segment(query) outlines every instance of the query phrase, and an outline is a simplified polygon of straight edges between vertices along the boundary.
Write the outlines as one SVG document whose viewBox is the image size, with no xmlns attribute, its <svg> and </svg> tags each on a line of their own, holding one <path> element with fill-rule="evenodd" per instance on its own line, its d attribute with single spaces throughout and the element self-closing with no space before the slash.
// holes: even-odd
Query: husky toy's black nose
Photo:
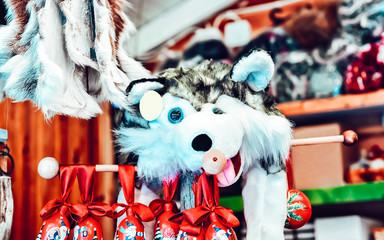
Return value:
<svg viewBox="0 0 384 240">
<path fill-rule="evenodd" d="M 211 148 L 212 144 L 212 140 L 211 139 L 208 135 L 204 134 L 200 134 L 194 138 L 192 142 L 192 146 L 195 151 L 207 151 Z"/>
</svg>

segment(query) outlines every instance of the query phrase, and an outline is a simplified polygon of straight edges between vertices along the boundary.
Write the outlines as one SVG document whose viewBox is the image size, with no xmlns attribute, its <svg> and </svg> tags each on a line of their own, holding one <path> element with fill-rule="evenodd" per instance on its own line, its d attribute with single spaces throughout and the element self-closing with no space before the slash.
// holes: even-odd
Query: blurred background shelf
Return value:
<svg viewBox="0 0 384 240">
<path fill-rule="evenodd" d="M 317 206 L 337 204 L 344 204 L 361 203 L 373 201 L 376 202 L 380 202 L 384 201 L 384 182 L 371 182 L 369 183 L 353 184 L 349 184 L 342 186 L 322 188 L 310 189 L 302 189 L 301 191 L 305 193 L 311 202 L 312 206 L 316 207 Z M 222 197 L 220 200 L 220 205 L 224 207 L 230 208 L 234 211 L 243 211 L 243 204 L 241 196 L 232 196 L 228 197 Z M 382 207 L 384 210 L 384 203 L 382 203 Z"/>
<path fill-rule="evenodd" d="M 363 110 L 368 110 L 376 108 L 384 110 L 384 89 L 382 89 L 377 91 L 359 94 L 353 94 L 341 95 L 336 97 L 320 99 L 313 99 L 300 101 L 296 101 L 277 104 L 279 109 L 285 116 L 292 118 L 295 117 L 305 116 L 312 115 L 325 114 L 350 111 Z"/>
</svg>

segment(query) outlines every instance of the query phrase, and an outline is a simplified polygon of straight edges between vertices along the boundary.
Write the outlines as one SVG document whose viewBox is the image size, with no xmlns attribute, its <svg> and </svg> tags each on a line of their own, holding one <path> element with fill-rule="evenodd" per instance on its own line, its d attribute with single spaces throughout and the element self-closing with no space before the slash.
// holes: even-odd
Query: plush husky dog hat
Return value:
<svg viewBox="0 0 384 240">
<path fill-rule="evenodd" d="M 117 140 L 122 152 L 128 152 L 136 156 L 139 175 L 149 180 L 158 179 L 185 171 L 198 171 L 202 166 L 202 159 L 205 153 L 212 149 L 221 151 L 227 159 L 227 168 L 217 176 L 221 186 L 227 186 L 233 183 L 242 175 L 245 181 L 243 191 L 245 215 L 247 222 L 249 239 L 284 239 L 283 234 L 284 223 L 286 216 L 286 196 L 287 186 L 285 170 L 285 162 L 289 153 L 291 138 L 291 124 L 278 110 L 274 101 L 265 91 L 274 72 L 274 65 L 269 55 L 262 51 L 252 51 L 249 55 L 245 56 L 231 67 L 225 64 L 206 61 L 191 69 L 167 69 L 155 79 L 142 79 L 131 83 L 127 90 L 130 107 L 123 115 L 121 128 L 117 132 Z M 147 101 L 145 96 L 148 91 L 158 92 L 157 100 L 151 105 L 156 105 L 159 100 L 163 102 L 162 108 L 151 111 L 158 112 L 158 116 L 147 120 L 142 117 L 140 103 Z"/>
<path fill-rule="evenodd" d="M 160 74 L 157 79 L 143 79 L 132 82 L 127 90 L 131 110 L 125 112 L 122 121 L 124 125 L 118 132 L 118 142 L 121 147 L 121 151 L 132 153 L 138 156 L 139 173 L 146 178 L 160 178 L 187 170 L 194 171 L 201 168 L 201 160 L 205 150 L 214 149 L 222 150 L 227 157 L 234 157 L 239 151 L 245 154 L 242 158 L 242 166 L 248 168 L 257 164 L 268 172 L 275 172 L 284 169 L 285 161 L 290 147 L 291 131 L 291 125 L 277 109 L 273 98 L 264 91 L 273 75 L 274 65 L 269 55 L 263 51 L 254 51 L 240 60 L 231 67 L 225 64 L 206 61 L 191 69 L 169 69 Z M 163 107 L 158 118 L 152 121 L 146 121 L 139 112 L 139 102 L 148 90 L 153 90 L 160 94 L 163 102 Z M 211 146 L 204 146 L 200 149 L 193 144 L 194 140 L 201 143 L 211 141 Z M 195 138 L 200 135 L 205 135 L 209 137 L 199 137 L 200 141 Z"/>
</svg>

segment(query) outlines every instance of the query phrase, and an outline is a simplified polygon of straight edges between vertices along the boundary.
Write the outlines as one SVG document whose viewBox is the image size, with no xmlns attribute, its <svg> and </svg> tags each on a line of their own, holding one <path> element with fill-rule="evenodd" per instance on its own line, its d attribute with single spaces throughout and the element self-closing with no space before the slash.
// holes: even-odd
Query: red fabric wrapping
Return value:
<svg viewBox="0 0 384 240">
<path fill-rule="evenodd" d="M 216 177 L 211 175 L 209 176 L 204 172 L 199 178 L 194 189 L 197 192 L 194 194 L 198 194 L 198 191 L 202 191 L 204 199 L 204 204 L 196 207 L 192 209 L 185 210 L 181 213 L 176 215 L 169 220 L 180 224 L 180 228 L 181 230 L 190 234 L 196 235 L 200 234 L 201 228 L 203 222 L 209 220 L 209 216 L 213 211 L 218 217 L 218 218 L 222 224 L 230 228 L 235 227 L 240 225 L 239 221 L 234 215 L 232 210 L 224 207 L 218 206 L 219 202 L 219 191 Z"/>
<path fill-rule="evenodd" d="M 173 206 L 173 212 L 177 212 L 178 211 L 176 203 L 172 201 L 176 191 L 178 184 L 179 177 L 178 175 L 174 177 L 176 178 L 170 179 L 164 179 L 163 181 L 164 199 L 156 199 L 152 201 L 149 205 L 149 207 L 152 211 L 153 213 L 156 217 L 162 213 L 164 212 L 164 204 L 167 203 L 171 203 Z"/>
<path fill-rule="evenodd" d="M 201 179 L 201 183 L 204 199 L 204 204 L 210 208 L 214 208 L 215 206 L 219 206 L 219 190 L 216 176 L 214 175 L 209 175 L 209 178 L 205 172 L 203 172 L 203 173 L 200 177 L 199 182 Z"/>
<path fill-rule="evenodd" d="M 87 216 L 88 211 L 87 207 L 81 204 L 72 204 L 55 199 L 50 201 L 43 207 L 44 208 L 40 211 L 40 215 L 43 219 L 48 218 L 58 211 L 60 211 L 64 210 L 66 215 L 70 215 L 73 219 L 80 222 L 84 220 Z"/>
<path fill-rule="evenodd" d="M 77 171 L 78 170 L 76 165 L 71 165 L 69 166 L 60 166 L 60 172 L 61 190 L 61 201 L 67 201 L 74 183 L 76 179 Z"/>
<path fill-rule="evenodd" d="M 78 167 L 78 174 L 77 172 L 79 186 L 81 199 L 85 203 L 94 201 L 93 200 L 93 189 L 94 179 L 95 169 L 95 165 L 81 165 L 79 166 Z"/>
<path fill-rule="evenodd" d="M 154 199 L 149 205 L 149 207 L 153 213 L 155 217 L 156 217 L 162 213 L 164 212 L 164 204 L 167 203 L 171 203 L 173 206 L 173 212 L 177 212 L 178 211 L 176 203 L 173 201 L 171 201 L 169 202 L 163 199 Z"/>
<path fill-rule="evenodd" d="M 134 214 L 137 218 L 143 222 L 151 221 L 155 218 L 153 214 L 149 207 L 143 204 L 139 203 L 134 203 L 134 189 L 135 185 L 134 180 L 135 167 L 131 165 L 119 165 L 119 178 L 127 204 L 121 203 L 117 203 L 113 204 L 112 208 L 112 212 L 109 217 L 115 218 L 119 217 L 130 208 L 131 208 Z M 113 212 L 119 207 L 123 207 L 123 209 L 115 213 Z"/>
<path fill-rule="evenodd" d="M 112 210 L 111 206 L 110 205 L 106 203 L 96 202 L 90 202 L 92 203 L 88 203 L 84 206 L 86 206 L 89 213 L 97 217 L 109 216 L 111 214 Z"/>
<path fill-rule="evenodd" d="M 177 188 L 179 177 L 179 175 L 176 175 L 173 179 L 169 179 L 167 178 L 163 180 L 164 200 L 165 199 L 166 202 L 171 202 L 173 199 Z"/>
<path fill-rule="evenodd" d="M 95 216 L 100 217 L 110 215 L 112 209 L 108 204 L 104 203 L 97 202 L 93 202 L 94 182 L 94 176 L 96 171 L 95 169 L 95 165 L 79 165 L 77 174 L 81 198 L 87 209 L 86 215 L 91 214 Z"/>
<path fill-rule="evenodd" d="M 193 184 L 192 188 L 195 196 L 195 206 L 201 206 L 203 203 L 203 193 L 201 187 L 202 187 L 201 180 L 200 176 L 195 176 L 193 183 Z"/>
<path fill-rule="evenodd" d="M 40 212 L 40 216 L 43 218 L 48 218 L 58 211 L 64 211 L 64 215 L 71 215 L 72 218 L 77 221 L 81 221 L 85 219 L 87 215 L 87 209 L 84 205 L 78 204 L 72 204 L 66 202 L 69 197 L 71 190 L 76 179 L 77 171 L 78 170 L 77 166 L 71 165 L 73 166 L 60 166 L 61 195 L 61 199 L 59 200 L 55 199 L 48 202 L 43 208 Z"/>
<path fill-rule="evenodd" d="M 126 200 L 128 204 L 133 204 L 134 202 L 134 191 L 135 183 L 134 181 L 135 167 L 131 165 L 119 165 L 118 169 L 119 175 L 119 179 L 122 186 L 123 192 Z"/>
<path fill-rule="evenodd" d="M 198 207 L 191 209 L 185 210 L 184 213 L 185 218 L 188 222 L 194 226 L 201 224 L 203 222 L 208 219 L 211 212 L 214 212 L 219 217 L 220 221 L 224 225 L 228 227 L 234 227 L 239 226 L 240 222 L 239 221 L 234 215 L 232 210 L 230 209 L 219 206 L 217 207 L 211 208 L 204 206 L 198 206 Z"/>
<path fill-rule="evenodd" d="M 287 170 L 286 171 L 287 176 L 288 190 L 292 189 L 293 187 L 293 175 L 292 164 L 291 153 L 290 151 L 288 158 L 286 160 L 286 166 Z"/>
<path fill-rule="evenodd" d="M 115 211 L 118 207 L 122 207 L 123 209 L 111 215 L 112 218 L 117 218 L 124 214 L 124 212 L 127 212 L 129 208 L 131 208 L 134 214 L 139 220 L 143 222 L 151 221 L 155 218 L 152 212 L 149 207 L 143 204 L 139 203 L 126 204 L 122 203 L 114 203 L 112 207 L 112 212 L 116 212 Z"/>
<path fill-rule="evenodd" d="M 181 213 L 178 213 L 169 219 L 169 221 L 176 223 L 180 225 L 180 230 L 182 230 L 185 232 L 192 234 L 200 234 L 200 233 L 202 226 L 200 225 L 193 226 L 186 218 L 184 214 L 184 212 L 179 212 Z"/>
</svg>

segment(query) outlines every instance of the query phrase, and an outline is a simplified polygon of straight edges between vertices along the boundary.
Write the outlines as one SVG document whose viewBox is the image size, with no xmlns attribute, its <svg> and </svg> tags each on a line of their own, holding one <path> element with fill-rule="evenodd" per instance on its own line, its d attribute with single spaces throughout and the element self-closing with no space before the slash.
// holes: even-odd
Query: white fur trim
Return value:
<svg viewBox="0 0 384 240">
<path fill-rule="evenodd" d="M 38 16 L 41 38 L 38 45 L 38 54 L 42 67 L 37 86 L 37 103 L 47 118 L 56 113 L 84 118 L 90 118 L 102 112 L 100 108 L 93 98 L 85 92 L 82 80 L 85 76 L 83 71 L 77 67 L 67 56 L 64 47 L 64 41 L 61 29 L 62 29 L 57 6 L 54 0 L 47 0 L 44 8 L 39 11 Z"/>
<path fill-rule="evenodd" d="M 247 56 L 243 57 L 233 66 L 232 70 L 231 79 L 237 82 L 247 81 L 248 84 L 253 90 L 258 91 L 265 89 L 268 85 L 273 76 L 274 70 L 274 64 L 272 58 L 264 51 L 258 51 L 256 50 Z"/>
<path fill-rule="evenodd" d="M 132 86 L 132 88 L 128 94 L 128 99 L 130 104 L 138 104 L 145 93 L 150 90 L 156 90 L 160 89 L 165 86 L 164 85 L 158 82 L 149 80 L 148 81 L 142 82 L 137 83 Z"/>
<path fill-rule="evenodd" d="M 138 175 L 150 180 L 155 179 L 162 179 L 166 176 L 173 176 L 177 174 L 179 170 L 178 164 L 174 161 L 175 157 L 175 150 L 169 146 L 172 146 L 172 135 L 168 133 L 168 129 L 155 129 L 133 128 L 124 128 L 117 131 L 118 136 L 117 142 L 121 147 L 120 151 L 127 153 L 134 153 L 139 156 L 137 167 L 138 167 Z"/>
<path fill-rule="evenodd" d="M 247 225 L 247 240 L 284 240 L 284 226 L 287 214 L 287 180 L 286 173 L 283 171 L 276 174 L 267 174 L 265 170 L 257 168 L 253 168 L 243 177 L 245 184 L 242 191 L 244 210 L 244 215 Z"/>
<path fill-rule="evenodd" d="M 89 20 L 88 1 L 82 0 L 67 0 L 60 2 L 59 6 L 66 18 L 66 20 L 64 27 L 64 34 L 66 46 L 67 51 L 69 56 L 73 62 L 81 66 L 89 66 L 95 69 L 99 69 L 97 63 L 91 59 L 90 52 L 92 45 L 91 32 L 91 28 Z"/>
<path fill-rule="evenodd" d="M 129 83 L 133 80 L 141 79 L 150 77 L 150 72 L 142 66 L 142 64 L 131 57 L 129 55 L 125 48 L 125 47 L 130 41 L 131 36 L 135 33 L 136 29 L 132 22 L 127 16 L 123 10 L 129 8 L 128 1 L 116 1 L 116 3 L 121 4 L 122 11 L 119 12 L 120 17 L 123 19 L 125 26 L 123 30 L 120 34 L 119 40 L 118 42 L 117 58 L 120 65 L 119 67 L 126 73 L 129 79 L 129 82 L 118 85 L 124 92 Z"/>
<path fill-rule="evenodd" d="M 95 15 L 95 28 L 96 36 L 94 45 L 100 74 L 100 80 L 102 88 L 102 98 L 110 101 L 120 108 L 128 108 L 128 101 L 124 94 L 123 90 L 117 87 L 118 85 L 122 84 L 126 87 L 129 83 L 129 79 L 117 66 L 115 51 L 115 35 L 112 20 L 108 2 L 105 0 L 93 0 L 94 11 Z"/>
<path fill-rule="evenodd" d="M 278 162 L 283 161 L 288 157 L 292 135 L 291 123 L 283 116 L 269 115 L 262 111 L 252 109 L 238 99 L 223 95 L 218 100 L 216 104 L 219 107 L 225 112 L 233 117 L 233 121 L 239 122 L 244 130 L 244 136 L 241 149 L 241 154 L 244 166 L 244 171 L 256 165 L 264 158 L 271 157 L 274 162 L 273 167 L 278 167 Z"/>
</svg>

